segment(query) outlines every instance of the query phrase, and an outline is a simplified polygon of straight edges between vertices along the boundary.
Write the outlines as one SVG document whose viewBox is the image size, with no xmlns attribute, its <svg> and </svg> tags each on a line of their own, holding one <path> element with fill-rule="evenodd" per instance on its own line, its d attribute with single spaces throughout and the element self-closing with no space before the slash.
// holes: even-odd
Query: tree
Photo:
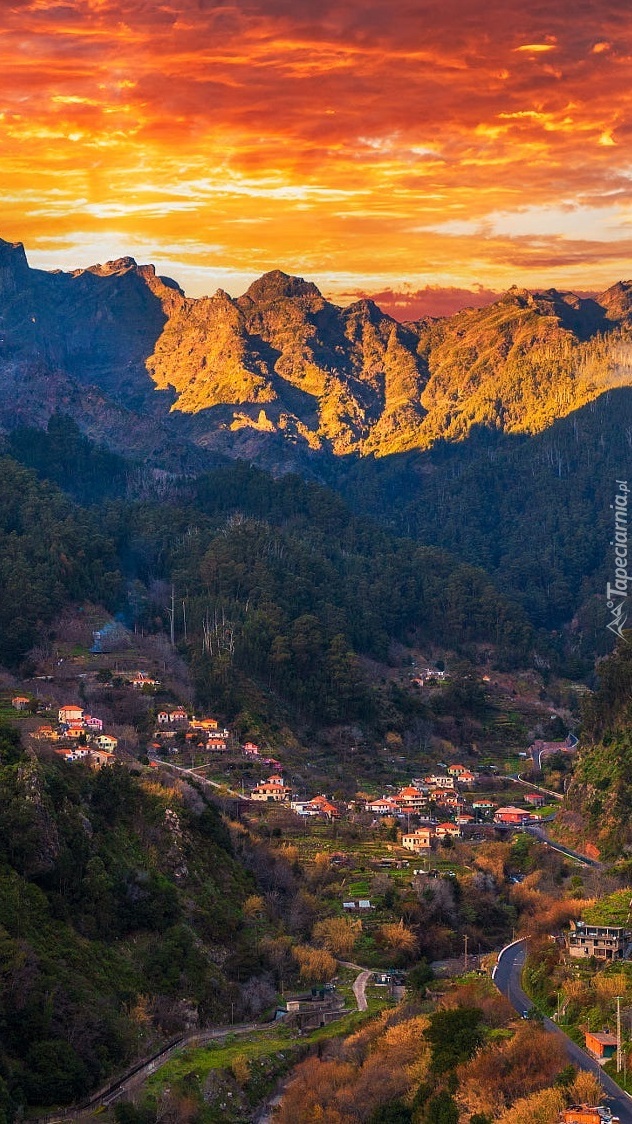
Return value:
<svg viewBox="0 0 632 1124">
<path fill-rule="evenodd" d="M 320 921 L 315 924 L 312 935 L 314 940 L 337 957 L 350 955 L 362 931 L 362 923 L 360 919 L 355 920 L 343 916 L 338 918 L 331 918 Z"/>
<path fill-rule="evenodd" d="M 328 951 L 323 949 L 316 949 L 298 945 L 293 950 L 293 955 L 300 967 L 300 974 L 302 979 L 308 982 L 323 983 L 331 979 L 335 973 L 336 967 L 336 961 Z"/>
<path fill-rule="evenodd" d="M 458 1124 L 459 1119 L 459 1110 L 454 1100 L 447 1091 L 443 1090 L 429 1101 L 426 1108 L 424 1124 Z"/>
<path fill-rule="evenodd" d="M 464 1061 L 470 1058 L 483 1041 L 482 1018 L 481 1009 L 474 1007 L 459 1007 L 452 1009 L 445 1009 L 435 1012 L 430 1019 L 430 1025 L 425 1034 L 432 1047 L 432 1070 L 439 1075 L 451 1070 Z"/>
</svg>

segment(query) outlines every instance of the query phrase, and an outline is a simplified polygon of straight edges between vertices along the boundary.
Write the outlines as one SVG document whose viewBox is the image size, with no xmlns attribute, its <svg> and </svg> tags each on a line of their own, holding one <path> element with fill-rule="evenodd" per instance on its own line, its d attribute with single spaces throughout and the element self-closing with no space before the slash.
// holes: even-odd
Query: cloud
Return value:
<svg viewBox="0 0 632 1124">
<path fill-rule="evenodd" d="M 432 285 L 473 291 L 482 278 L 492 291 L 513 281 L 535 285 L 557 280 L 534 272 L 558 266 L 579 272 L 579 254 L 598 283 L 613 265 L 614 243 L 626 244 L 630 233 L 625 205 L 630 202 L 632 155 L 632 21 L 623 0 L 523 4 L 517 0 L 425 0 L 352 0 L 299 5 L 289 0 L 253 0 L 248 6 L 213 0 L 23 0 L 11 0 L 0 30 L 0 174 L 9 204 L 3 208 L 3 236 L 43 245 L 51 218 L 70 247 L 78 229 L 95 247 L 126 234 L 188 263 L 187 246 L 202 239 L 212 260 L 220 246 L 231 261 L 220 264 L 241 274 L 253 268 L 310 268 L 322 279 L 353 276 L 361 289 Z M 552 253 L 540 252 L 525 224 L 525 212 L 554 217 L 545 227 Z M 199 260 L 201 286 L 209 266 Z M 621 207 L 610 209 L 614 191 Z"/>
</svg>

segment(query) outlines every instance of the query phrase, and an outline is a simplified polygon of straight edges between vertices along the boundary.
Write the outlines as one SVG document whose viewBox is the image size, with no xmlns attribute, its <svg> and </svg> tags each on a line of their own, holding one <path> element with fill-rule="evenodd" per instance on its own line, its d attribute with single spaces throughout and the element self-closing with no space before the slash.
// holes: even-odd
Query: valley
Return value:
<svg viewBox="0 0 632 1124">
<path fill-rule="evenodd" d="M 580 1047 L 614 1025 L 613 988 L 623 1004 L 622 1056 L 630 1057 L 631 961 L 572 956 L 583 923 L 628 932 L 630 783 L 630 647 L 626 635 L 614 645 L 605 624 L 611 494 L 630 448 L 629 282 L 594 297 L 513 289 L 485 308 L 401 325 L 368 300 L 338 308 L 307 281 L 273 270 L 239 296 L 188 299 L 177 284 L 128 258 L 65 274 L 32 270 L 20 245 L 1 244 L 0 427 L 0 937 L 2 942 L 0 1120 L 104 1119 L 123 1124 L 252 1124 L 261 1119 L 304 1124 L 557 1124 L 573 1103 L 599 1103 L 595 1072 L 626 1082 L 604 1056 L 605 1069 L 569 1061 L 546 1020 L 553 1016 Z M 529 1024 L 501 998 L 491 975 L 499 953 L 518 936 L 528 947 L 521 985 L 535 1013 Z"/>
</svg>

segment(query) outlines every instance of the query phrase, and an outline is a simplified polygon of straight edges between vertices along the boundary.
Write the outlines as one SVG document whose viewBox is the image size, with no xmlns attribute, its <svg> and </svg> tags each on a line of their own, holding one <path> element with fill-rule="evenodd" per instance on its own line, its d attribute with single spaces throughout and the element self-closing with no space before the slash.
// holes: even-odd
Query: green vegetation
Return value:
<svg viewBox="0 0 632 1124">
<path fill-rule="evenodd" d="M 118 766 L 97 772 L 23 757 L 16 734 L 4 728 L 0 733 L 0 941 L 3 1050 L 0 1071 L 13 1104 L 48 1104 L 75 1100 L 152 1043 L 185 1027 L 189 1018 L 226 1018 L 232 984 L 207 953 L 209 945 L 225 943 L 238 947 L 243 923 L 241 904 L 252 884 L 233 857 L 229 838 L 217 812 L 189 787 L 162 788 Z"/>
<path fill-rule="evenodd" d="M 33 644 L 41 638 L 43 629 L 67 602 L 93 599 L 113 608 L 122 599 L 123 587 L 116 542 L 101 519 L 75 506 L 54 487 L 38 481 L 34 475 L 9 458 L 0 459 L 0 584 L 3 594 L 0 604 L 0 663 L 15 666 Z"/>
<path fill-rule="evenodd" d="M 584 726 L 588 743 L 579 753 L 566 802 L 567 813 L 560 818 L 560 830 L 572 830 L 595 844 L 604 858 L 616 859 L 623 855 L 632 840 L 632 712 L 630 700 L 632 696 L 632 645 L 623 642 L 599 667 L 599 689 L 584 701 Z"/>
</svg>

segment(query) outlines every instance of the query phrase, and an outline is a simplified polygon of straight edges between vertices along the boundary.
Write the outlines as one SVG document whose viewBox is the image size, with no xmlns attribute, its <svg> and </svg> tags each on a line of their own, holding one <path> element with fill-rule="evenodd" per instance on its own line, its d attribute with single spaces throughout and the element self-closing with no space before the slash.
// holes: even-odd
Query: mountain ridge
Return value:
<svg viewBox="0 0 632 1124">
<path fill-rule="evenodd" d="M 219 456 L 254 458 L 278 471 L 313 466 L 322 458 L 381 456 L 430 448 L 438 440 L 460 441 L 479 425 L 509 433 L 536 433 L 613 386 L 631 384 L 632 281 L 619 281 L 594 299 L 552 289 L 533 292 L 513 286 L 492 305 L 405 323 L 397 322 L 368 297 L 343 308 L 326 299 L 313 282 L 272 269 L 235 299 L 220 289 L 212 297 L 188 298 L 176 282 L 127 256 L 71 272 L 31 269 L 22 243 L 0 242 L 0 386 L 4 391 L 0 427 L 6 430 L 17 424 L 44 424 L 53 413 L 69 412 L 90 437 L 164 467 L 195 469 Z"/>
</svg>

